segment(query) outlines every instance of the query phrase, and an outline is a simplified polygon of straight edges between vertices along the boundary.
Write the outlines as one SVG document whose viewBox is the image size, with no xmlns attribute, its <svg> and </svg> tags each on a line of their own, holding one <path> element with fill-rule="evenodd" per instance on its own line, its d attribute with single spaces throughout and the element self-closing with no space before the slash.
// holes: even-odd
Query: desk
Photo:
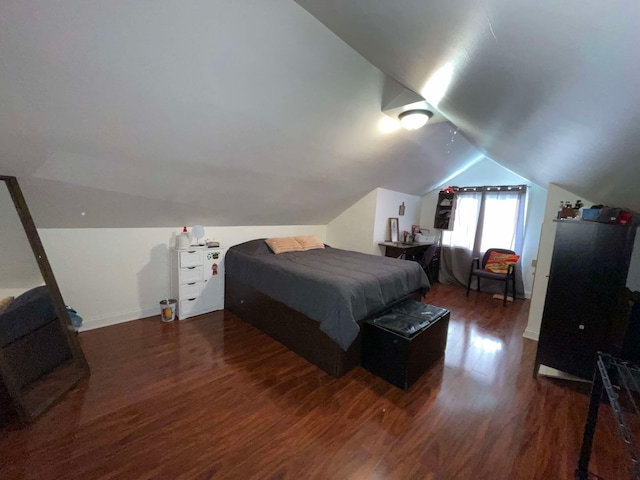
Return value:
<svg viewBox="0 0 640 480">
<path fill-rule="evenodd" d="M 416 261 L 422 265 L 431 284 L 438 280 L 439 262 L 439 247 L 432 243 L 417 243 L 387 242 L 378 243 L 379 246 L 385 247 L 385 257 L 400 258 Z M 430 259 L 423 259 L 423 257 L 430 247 L 436 247 Z"/>
<path fill-rule="evenodd" d="M 430 243 L 413 243 L 391 242 L 382 242 L 377 245 L 385 247 L 385 256 L 395 258 L 403 257 L 409 260 L 419 260 L 427 249 L 434 244 Z"/>
</svg>

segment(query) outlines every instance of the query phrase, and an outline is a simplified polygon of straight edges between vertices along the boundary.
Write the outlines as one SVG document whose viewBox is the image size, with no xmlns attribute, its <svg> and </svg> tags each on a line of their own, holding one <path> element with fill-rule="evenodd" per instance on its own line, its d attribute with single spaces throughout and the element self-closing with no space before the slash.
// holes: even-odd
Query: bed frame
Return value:
<svg viewBox="0 0 640 480">
<path fill-rule="evenodd" d="M 320 330 L 318 322 L 245 284 L 225 275 L 225 307 L 243 320 L 254 326 L 334 377 L 339 378 L 360 363 L 362 342 L 360 333 L 346 352 L 323 332 Z M 364 321 L 379 315 L 393 306 L 409 299 L 421 300 L 420 292 L 414 292 L 389 304 L 381 311 L 371 315 L 359 322 L 360 326 Z"/>
</svg>

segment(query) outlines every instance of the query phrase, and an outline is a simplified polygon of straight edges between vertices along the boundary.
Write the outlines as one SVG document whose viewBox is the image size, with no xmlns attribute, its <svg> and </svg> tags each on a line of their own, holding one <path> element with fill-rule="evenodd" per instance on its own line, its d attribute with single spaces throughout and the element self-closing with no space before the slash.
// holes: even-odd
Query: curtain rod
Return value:
<svg viewBox="0 0 640 480">
<path fill-rule="evenodd" d="M 522 191 L 527 189 L 527 185 L 507 185 L 505 186 L 486 186 L 464 187 L 452 187 L 455 191 L 460 193 L 469 192 L 494 191 Z"/>
</svg>

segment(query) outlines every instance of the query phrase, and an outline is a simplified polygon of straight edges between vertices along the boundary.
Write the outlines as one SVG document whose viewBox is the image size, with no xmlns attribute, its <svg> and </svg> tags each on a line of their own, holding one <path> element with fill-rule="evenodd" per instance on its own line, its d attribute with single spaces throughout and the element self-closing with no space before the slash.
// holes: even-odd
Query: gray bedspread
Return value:
<svg viewBox="0 0 640 480">
<path fill-rule="evenodd" d="M 357 336 L 360 328 L 357 322 L 376 312 L 383 310 L 385 306 L 415 291 L 426 293 L 429 287 L 427 278 L 419 263 L 331 248 L 286 253 L 275 255 L 269 249 L 262 238 L 231 247 L 225 256 L 225 271 L 227 275 L 273 298 L 319 322 L 321 330 L 346 351 Z"/>
</svg>

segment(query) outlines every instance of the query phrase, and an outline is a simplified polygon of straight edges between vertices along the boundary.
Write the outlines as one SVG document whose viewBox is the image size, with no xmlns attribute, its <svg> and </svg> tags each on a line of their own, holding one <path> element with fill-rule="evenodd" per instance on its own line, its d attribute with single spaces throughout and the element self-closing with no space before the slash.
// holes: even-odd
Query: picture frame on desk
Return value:
<svg viewBox="0 0 640 480">
<path fill-rule="evenodd" d="M 399 222 L 398 218 L 389 217 L 390 242 L 398 242 L 399 240 Z"/>
</svg>

